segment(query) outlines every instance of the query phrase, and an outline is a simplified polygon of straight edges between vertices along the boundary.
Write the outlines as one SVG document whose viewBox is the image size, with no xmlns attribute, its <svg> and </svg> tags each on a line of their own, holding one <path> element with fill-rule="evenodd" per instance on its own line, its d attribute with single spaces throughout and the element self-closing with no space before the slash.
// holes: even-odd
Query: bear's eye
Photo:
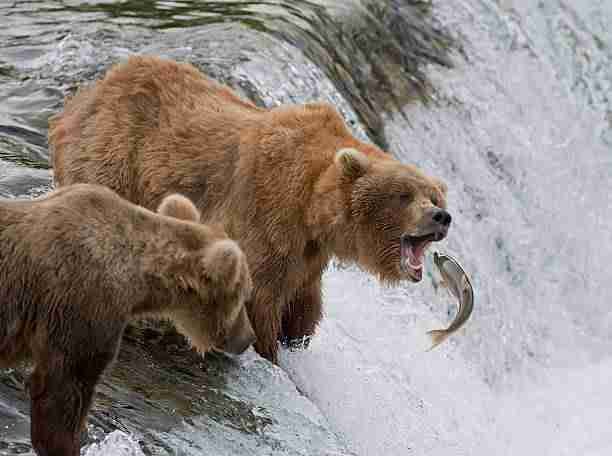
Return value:
<svg viewBox="0 0 612 456">
<path fill-rule="evenodd" d="M 413 195 L 410 193 L 403 193 L 399 195 L 399 197 L 400 205 L 403 207 L 408 206 L 413 200 Z"/>
</svg>

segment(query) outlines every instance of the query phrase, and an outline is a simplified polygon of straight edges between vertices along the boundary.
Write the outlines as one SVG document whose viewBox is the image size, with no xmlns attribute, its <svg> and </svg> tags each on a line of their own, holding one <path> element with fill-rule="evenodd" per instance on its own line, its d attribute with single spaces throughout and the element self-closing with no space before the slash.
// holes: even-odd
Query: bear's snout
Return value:
<svg viewBox="0 0 612 456">
<path fill-rule="evenodd" d="M 441 226 L 447 228 L 450 226 L 452 219 L 451 215 L 445 210 L 443 209 L 436 209 L 433 214 L 432 217 L 433 221 L 440 225 Z"/>
<path fill-rule="evenodd" d="M 237 355 L 241 354 L 250 346 L 256 342 L 256 336 L 248 316 L 245 308 L 242 308 L 225 342 L 221 348 L 224 352 Z"/>
<path fill-rule="evenodd" d="M 449 212 L 444 209 L 436 207 L 427 209 L 418 227 L 418 236 L 427 236 L 430 241 L 439 241 L 443 239 L 447 236 L 450 225 L 451 225 L 452 217 Z"/>
</svg>

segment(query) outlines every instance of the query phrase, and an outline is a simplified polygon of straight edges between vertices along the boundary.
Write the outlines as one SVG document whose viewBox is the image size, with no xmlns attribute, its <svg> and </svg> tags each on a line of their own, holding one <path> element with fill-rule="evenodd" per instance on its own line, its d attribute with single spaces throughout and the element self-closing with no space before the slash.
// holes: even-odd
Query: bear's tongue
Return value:
<svg viewBox="0 0 612 456">
<path fill-rule="evenodd" d="M 411 245 L 408 249 L 408 254 L 407 258 L 410 266 L 414 268 L 420 268 L 423 266 L 424 254 L 424 244 L 419 244 L 417 245 Z"/>
<path fill-rule="evenodd" d="M 423 267 L 424 255 L 426 249 L 430 242 L 428 241 L 421 242 L 409 243 L 403 246 L 403 253 L 405 264 L 413 271 L 419 280 L 422 276 L 422 271 Z"/>
</svg>

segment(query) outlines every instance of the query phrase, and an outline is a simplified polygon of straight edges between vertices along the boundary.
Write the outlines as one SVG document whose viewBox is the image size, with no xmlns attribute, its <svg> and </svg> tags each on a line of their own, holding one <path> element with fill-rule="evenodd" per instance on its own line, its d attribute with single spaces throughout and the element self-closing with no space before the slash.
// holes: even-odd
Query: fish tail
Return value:
<svg viewBox="0 0 612 456">
<path fill-rule="evenodd" d="M 446 340 L 450 333 L 444 330 L 432 330 L 427 332 L 431 339 L 432 343 L 430 347 L 427 351 L 431 350 Z"/>
</svg>

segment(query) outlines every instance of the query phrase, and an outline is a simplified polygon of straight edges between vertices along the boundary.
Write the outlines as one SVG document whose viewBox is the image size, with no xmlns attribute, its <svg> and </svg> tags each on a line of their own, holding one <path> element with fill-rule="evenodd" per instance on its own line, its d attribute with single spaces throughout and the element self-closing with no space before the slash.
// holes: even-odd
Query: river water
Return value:
<svg viewBox="0 0 612 456">
<path fill-rule="evenodd" d="M 452 299 L 437 289 L 430 258 L 425 279 L 417 286 L 384 287 L 356 268 L 331 267 L 324 276 L 325 319 L 307 351 L 283 351 L 277 368 L 250 351 L 238 359 L 198 358 L 175 341 L 159 340 L 155 332 L 126 338 L 118 361 L 100 387 L 90 421 L 85 455 L 445 455 L 612 455 L 612 394 L 607 380 L 612 376 L 612 283 L 607 262 L 612 252 L 612 3 L 602 0 L 502 0 L 184 1 L 0 1 L 0 197 L 30 197 L 50 189 L 46 132 L 48 116 L 61 109 L 63 97 L 80 83 L 98 78 L 111 64 L 133 53 L 151 53 L 190 62 L 265 106 L 325 99 L 337 105 L 357 135 L 447 181 L 454 222 L 449 237 L 438 247 L 458 258 L 470 274 L 476 291 L 475 310 L 467 326 L 434 351 L 426 352 L 425 331 L 447 324 L 454 310 Z M 0 372 L 0 454 L 30 454 L 28 402 L 23 389 L 23 369 Z"/>
</svg>

